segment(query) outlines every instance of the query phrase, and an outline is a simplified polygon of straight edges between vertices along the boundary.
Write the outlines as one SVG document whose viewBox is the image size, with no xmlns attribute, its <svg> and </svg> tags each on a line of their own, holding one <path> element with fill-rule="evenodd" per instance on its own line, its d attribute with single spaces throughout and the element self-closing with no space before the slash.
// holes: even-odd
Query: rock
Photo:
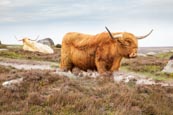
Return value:
<svg viewBox="0 0 173 115">
<path fill-rule="evenodd" d="M 156 53 L 154 52 L 149 52 L 145 55 L 152 56 L 156 55 Z"/>
<path fill-rule="evenodd" d="M 2 44 L 0 40 L 0 46 Z"/>
<path fill-rule="evenodd" d="M 50 38 L 46 38 L 44 39 L 39 40 L 36 42 L 41 43 L 49 46 L 53 46 L 54 44 L 53 40 Z"/>
<path fill-rule="evenodd" d="M 166 85 L 168 84 L 163 84 L 157 83 L 152 79 L 148 79 L 147 77 L 138 75 L 139 74 L 130 73 L 116 72 L 113 73 L 114 80 L 115 82 L 120 83 L 132 83 L 138 85 L 157 85 L 155 84 L 162 85 Z"/>
<path fill-rule="evenodd" d="M 144 85 L 142 84 L 149 85 L 155 85 L 156 84 L 155 81 L 154 81 L 151 79 L 141 79 L 137 80 L 136 84 L 139 85 Z"/>
<path fill-rule="evenodd" d="M 57 44 L 56 46 L 57 48 L 61 48 L 61 44 Z"/>
<path fill-rule="evenodd" d="M 170 59 L 167 64 L 162 71 L 162 72 L 169 73 L 173 73 L 173 56 L 170 57 L 171 61 Z"/>
<path fill-rule="evenodd" d="M 74 79 L 78 77 L 75 75 L 70 71 L 66 72 L 59 70 L 58 69 L 55 73 L 61 76 L 65 76 L 69 78 L 74 78 Z"/>
<path fill-rule="evenodd" d="M 173 60 L 173 54 L 169 59 L 169 60 Z"/>
<path fill-rule="evenodd" d="M 9 49 L 0 49 L 0 51 L 7 51 Z"/>
<path fill-rule="evenodd" d="M 18 86 L 23 82 L 23 78 L 19 78 L 15 79 L 3 82 L 2 85 L 4 87 L 8 89 L 10 89 L 15 90 L 17 87 Z"/>
<path fill-rule="evenodd" d="M 78 76 L 81 70 L 78 68 L 76 67 L 72 69 L 72 73 L 77 76 Z"/>
<path fill-rule="evenodd" d="M 138 53 L 138 56 L 145 57 L 147 57 L 147 55 L 142 53 Z"/>
</svg>

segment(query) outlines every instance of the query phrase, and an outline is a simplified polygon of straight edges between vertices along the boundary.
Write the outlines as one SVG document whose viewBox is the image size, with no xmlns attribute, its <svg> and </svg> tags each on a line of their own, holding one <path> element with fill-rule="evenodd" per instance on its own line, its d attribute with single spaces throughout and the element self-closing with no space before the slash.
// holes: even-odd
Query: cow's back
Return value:
<svg viewBox="0 0 173 115">
<path fill-rule="evenodd" d="M 61 55 L 61 68 L 64 68 L 71 69 L 75 66 L 85 70 L 90 69 L 95 69 L 95 55 L 96 49 L 100 41 L 100 40 L 97 39 L 97 35 L 91 35 L 79 33 L 73 32 L 69 33 L 67 33 L 64 37 L 62 42 Z"/>
<path fill-rule="evenodd" d="M 74 32 L 69 32 L 71 33 L 67 33 L 64 37 L 62 43 L 62 44 L 66 44 L 70 45 L 79 46 L 87 45 L 92 43 L 93 39 L 94 36 L 92 35 L 80 33 Z"/>
</svg>

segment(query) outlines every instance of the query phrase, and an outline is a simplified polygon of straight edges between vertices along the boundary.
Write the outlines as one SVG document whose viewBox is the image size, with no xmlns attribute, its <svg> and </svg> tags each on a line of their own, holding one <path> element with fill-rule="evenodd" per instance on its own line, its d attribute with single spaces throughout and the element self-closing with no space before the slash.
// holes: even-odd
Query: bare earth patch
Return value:
<svg viewBox="0 0 173 115">
<path fill-rule="evenodd" d="M 58 64 L 57 63 L 41 61 L 22 60 L 14 59 L 9 59 L 1 58 L 0 61 L 0 65 L 6 66 L 10 66 L 16 68 L 16 69 L 31 70 L 37 69 L 42 70 L 53 70 L 51 71 L 56 73 L 56 74 L 65 76 L 71 78 L 88 77 L 94 78 L 98 77 L 102 77 L 96 71 L 92 71 L 88 70 L 87 72 L 81 70 L 77 68 L 74 68 L 72 72 L 63 72 L 59 69 L 57 68 Z M 143 76 L 136 74 L 132 72 L 128 72 L 118 71 L 119 72 L 114 72 L 113 75 L 109 76 L 108 74 L 106 77 L 113 77 L 113 79 L 115 82 L 122 83 L 120 82 L 128 83 L 130 82 L 135 84 L 138 85 L 154 85 L 169 86 L 173 86 L 173 82 L 168 82 L 156 81 L 151 78 L 147 77 L 143 75 Z"/>
</svg>

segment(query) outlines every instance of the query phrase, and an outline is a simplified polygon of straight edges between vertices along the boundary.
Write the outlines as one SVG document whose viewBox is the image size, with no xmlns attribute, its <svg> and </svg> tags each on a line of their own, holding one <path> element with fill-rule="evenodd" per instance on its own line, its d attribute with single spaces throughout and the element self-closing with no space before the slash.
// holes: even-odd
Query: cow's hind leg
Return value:
<svg viewBox="0 0 173 115">
<path fill-rule="evenodd" d="M 63 56 L 61 56 L 61 60 L 60 69 L 61 69 L 65 71 L 72 70 L 73 66 L 73 65 L 70 60 L 69 57 L 61 55 Z"/>
<path fill-rule="evenodd" d="M 72 70 L 73 66 L 72 62 L 68 53 L 70 52 L 68 52 L 69 50 L 70 49 L 62 48 L 61 51 L 62 52 L 61 56 L 61 60 L 60 69 L 64 70 L 65 71 Z"/>
</svg>

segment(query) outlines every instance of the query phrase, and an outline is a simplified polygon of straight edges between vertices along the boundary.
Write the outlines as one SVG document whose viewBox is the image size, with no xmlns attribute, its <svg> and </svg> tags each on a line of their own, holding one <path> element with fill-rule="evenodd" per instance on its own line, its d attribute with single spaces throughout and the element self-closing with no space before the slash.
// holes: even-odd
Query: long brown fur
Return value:
<svg viewBox="0 0 173 115">
<path fill-rule="evenodd" d="M 112 39 L 107 32 L 105 32 L 98 34 L 94 35 L 90 35 L 74 32 L 70 32 L 65 35 L 62 42 L 61 55 L 61 63 L 60 68 L 66 70 L 72 70 L 73 67 L 77 67 L 84 70 L 90 69 L 93 70 L 98 70 L 99 73 L 103 73 L 108 71 L 112 72 L 119 69 L 122 58 L 125 57 L 129 58 L 131 55 L 131 57 L 135 57 L 137 52 L 137 49 L 138 45 L 137 40 L 133 34 L 124 32 L 122 37 L 117 39 Z M 120 34 L 120 32 L 118 33 L 112 33 L 113 35 Z"/>
</svg>

